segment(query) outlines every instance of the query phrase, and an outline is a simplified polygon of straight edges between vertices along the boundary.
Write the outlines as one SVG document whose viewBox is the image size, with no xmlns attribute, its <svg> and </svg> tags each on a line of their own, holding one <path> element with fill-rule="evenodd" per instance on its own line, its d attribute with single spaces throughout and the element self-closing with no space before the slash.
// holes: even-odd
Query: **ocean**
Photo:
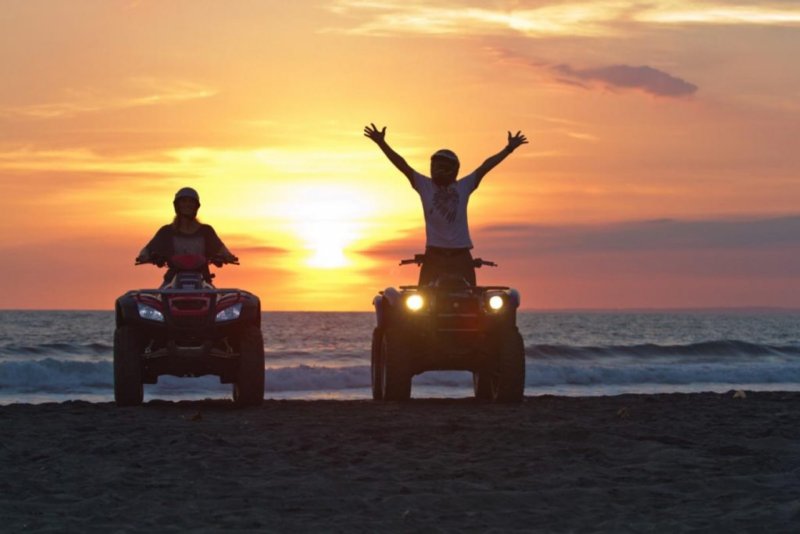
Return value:
<svg viewBox="0 0 800 534">
<path fill-rule="evenodd" d="M 520 312 L 517 322 L 526 344 L 526 395 L 598 396 L 614 394 L 746 390 L 800 390 L 800 311 L 741 311 L 729 312 L 691 311 L 683 312 Z M 113 372 L 112 355 L 114 316 L 112 311 L 5 311 L 0 311 L 0 404 L 59 402 L 68 400 L 113 401 Z M 276 399 L 370 399 L 369 347 L 374 320 L 372 313 L 287 312 L 264 312 L 263 322 L 266 356 L 266 397 Z M 145 400 L 158 399 L 174 400 L 230 397 L 230 388 L 213 377 L 191 378 L 161 377 L 156 385 L 145 385 Z M 472 374 L 465 372 L 430 372 L 414 377 L 412 397 L 467 397 L 472 395 Z"/>
</svg>

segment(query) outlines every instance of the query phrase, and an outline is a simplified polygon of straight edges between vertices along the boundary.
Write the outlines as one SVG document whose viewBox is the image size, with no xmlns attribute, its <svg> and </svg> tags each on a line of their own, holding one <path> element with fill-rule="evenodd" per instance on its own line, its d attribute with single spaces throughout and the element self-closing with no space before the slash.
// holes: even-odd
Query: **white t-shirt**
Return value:
<svg viewBox="0 0 800 534">
<path fill-rule="evenodd" d="M 467 215 L 467 208 L 469 197 L 476 188 L 477 180 L 475 173 L 470 174 L 444 188 L 437 186 L 432 179 L 414 171 L 413 180 L 413 186 L 420 196 L 423 208 L 426 227 L 426 246 L 449 248 L 473 248 L 469 233 Z"/>
</svg>

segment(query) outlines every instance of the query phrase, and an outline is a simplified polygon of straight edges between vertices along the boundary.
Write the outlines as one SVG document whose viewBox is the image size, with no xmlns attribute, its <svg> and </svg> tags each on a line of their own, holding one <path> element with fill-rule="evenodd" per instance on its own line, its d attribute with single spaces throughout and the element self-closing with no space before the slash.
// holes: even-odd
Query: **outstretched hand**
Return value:
<svg viewBox="0 0 800 534">
<path fill-rule="evenodd" d="M 364 128 L 364 135 L 369 138 L 373 141 L 377 143 L 384 141 L 386 129 L 385 125 L 381 130 L 378 130 L 374 123 L 372 123 Z"/>
<path fill-rule="evenodd" d="M 508 140 L 507 149 L 512 152 L 521 145 L 529 143 L 526 136 L 519 131 L 512 136 L 511 132 L 508 130 Z"/>
</svg>

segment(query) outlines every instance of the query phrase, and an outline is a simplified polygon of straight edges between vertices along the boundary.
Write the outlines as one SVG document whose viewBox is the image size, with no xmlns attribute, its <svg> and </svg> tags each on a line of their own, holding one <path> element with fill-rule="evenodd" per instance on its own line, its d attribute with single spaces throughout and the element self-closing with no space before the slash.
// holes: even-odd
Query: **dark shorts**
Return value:
<svg viewBox="0 0 800 534">
<path fill-rule="evenodd" d="M 427 285 L 438 278 L 442 275 L 456 276 L 465 279 L 471 285 L 476 285 L 476 280 L 475 269 L 472 256 L 468 248 L 451 249 L 435 247 L 426 247 L 425 256 L 425 260 L 420 270 L 419 285 Z"/>
</svg>

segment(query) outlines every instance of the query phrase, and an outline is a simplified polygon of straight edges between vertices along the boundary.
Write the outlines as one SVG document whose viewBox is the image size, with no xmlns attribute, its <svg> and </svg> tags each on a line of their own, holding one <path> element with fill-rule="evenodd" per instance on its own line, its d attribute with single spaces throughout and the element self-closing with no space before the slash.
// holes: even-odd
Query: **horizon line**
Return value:
<svg viewBox="0 0 800 534">
<path fill-rule="evenodd" d="M 619 313 L 650 312 L 690 312 L 733 311 L 771 311 L 800 312 L 800 307 L 770 306 L 708 306 L 686 307 L 588 307 L 556 308 L 523 308 L 517 311 L 522 312 L 545 313 L 570 313 L 615 312 Z M 0 308 L 0 312 L 114 312 L 113 308 L 104 309 L 94 308 Z M 262 313 L 373 313 L 373 310 L 308 310 L 262 309 Z"/>
</svg>

